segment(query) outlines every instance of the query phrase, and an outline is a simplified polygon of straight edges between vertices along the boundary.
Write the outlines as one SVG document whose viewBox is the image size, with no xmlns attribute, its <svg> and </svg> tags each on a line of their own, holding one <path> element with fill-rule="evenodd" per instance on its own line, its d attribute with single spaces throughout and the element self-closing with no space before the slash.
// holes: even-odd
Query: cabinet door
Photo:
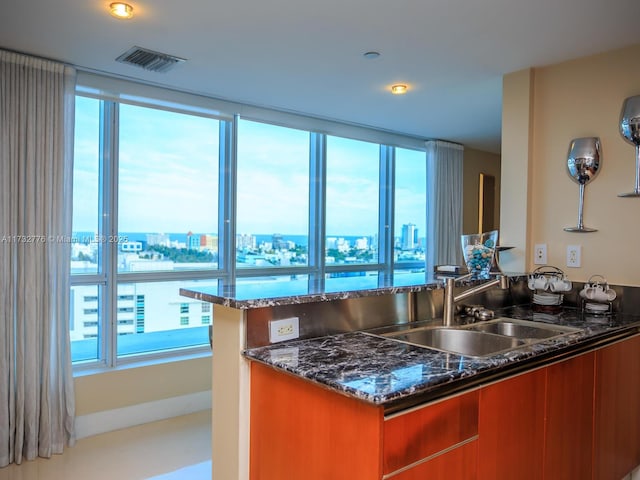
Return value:
<svg viewBox="0 0 640 480">
<path fill-rule="evenodd" d="M 368 480 L 377 480 L 381 479 L 382 409 L 336 393 L 307 381 L 280 372 L 252 361 L 251 397 L 250 480 L 327 480 L 331 479 Z"/>
<path fill-rule="evenodd" d="M 439 453 L 475 438 L 478 432 L 478 391 L 476 390 L 419 408 L 391 416 L 384 421 L 383 448 L 383 474 L 390 474 L 407 466 L 424 460 Z"/>
<path fill-rule="evenodd" d="M 476 480 L 477 447 L 477 441 L 474 440 L 440 455 L 391 477 L 394 480 L 452 480 L 456 479 L 463 480 Z"/>
<path fill-rule="evenodd" d="M 544 428 L 545 388 L 546 369 L 541 369 L 490 385 L 481 389 L 479 407 L 478 478 L 484 480 L 542 479 Z"/>
<path fill-rule="evenodd" d="M 546 410 L 547 420 L 545 436 L 544 478 L 549 480 L 564 479 L 590 479 L 592 470 L 591 460 L 592 454 L 593 423 L 594 365 L 595 353 L 591 352 L 556 364 L 547 368 L 547 389 Z"/>
<path fill-rule="evenodd" d="M 627 474 L 640 463 L 640 335 L 631 338 L 596 351 L 596 371 L 594 443 L 594 480 L 618 480 Z"/>
</svg>

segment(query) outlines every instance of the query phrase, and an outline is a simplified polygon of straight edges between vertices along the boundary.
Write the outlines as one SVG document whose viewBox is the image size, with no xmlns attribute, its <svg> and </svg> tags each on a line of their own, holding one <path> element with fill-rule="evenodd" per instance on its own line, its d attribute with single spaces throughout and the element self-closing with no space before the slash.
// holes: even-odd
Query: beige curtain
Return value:
<svg viewBox="0 0 640 480">
<path fill-rule="evenodd" d="M 73 117 L 75 70 L 57 63 L 0 50 L 0 271 L 0 462 L 0 466 L 63 452 L 64 445 L 73 443 L 74 398 L 68 329 L 69 321 L 69 263 L 70 244 L 63 239 L 71 234 L 71 212 Z"/>
<path fill-rule="evenodd" d="M 462 231 L 463 189 L 463 159 L 464 149 L 462 145 L 441 141 L 427 141 L 426 145 L 427 149 L 427 190 L 428 194 L 427 211 L 427 251 L 426 255 L 427 271 L 433 271 L 434 265 L 458 265 L 463 263 L 460 238 Z"/>
</svg>

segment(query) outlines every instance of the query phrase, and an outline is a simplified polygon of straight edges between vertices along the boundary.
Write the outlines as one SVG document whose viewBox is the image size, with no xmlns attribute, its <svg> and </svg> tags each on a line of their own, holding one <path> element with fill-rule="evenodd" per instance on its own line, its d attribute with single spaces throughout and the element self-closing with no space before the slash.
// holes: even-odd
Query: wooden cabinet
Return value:
<svg viewBox="0 0 640 480">
<path fill-rule="evenodd" d="M 546 369 L 540 369 L 486 386 L 480 390 L 478 441 L 478 479 L 483 480 L 541 479 L 542 475 L 544 427 L 545 383 Z"/>
<path fill-rule="evenodd" d="M 396 480 L 451 480 L 455 479 L 472 480 L 478 478 L 476 475 L 477 461 L 477 439 L 450 450 L 423 463 L 421 463 L 390 478 Z"/>
<path fill-rule="evenodd" d="M 340 394 L 310 382 L 252 361 L 251 401 L 250 480 L 304 479 L 309 480 L 379 480 L 386 477 L 396 480 L 450 479 L 481 480 L 541 479 L 552 480 L 574 479 L 619 480 L 640 464 L 640 334 L 603 348 L 421 407 L 385 417 L 383 409 Z"/>
<path fill-rule="evenodd" d="M 475 464 L 476 442 L 478 431 L 478 400 L 479 394 L 477 390 L 432 404 L 397 414 L 385 419 L 383 426 L 383 474 L 388 475 L 411 466 L 400 475 L 392 478 L 404 479 L 423 478 L 428 472 L 428 478 L 460 478 L 471 479 L 475 478 Z M 453 475 L 453 472 L 462 472 L 464 476 Z"/>
<path fill-rule="evenodd" d="M 594 480 L 620 480 L 640 463 L 640 335 L 611 345 L 596 351 L 596 369 L 594 431 L 594 452 L 593 476 Z"/>
<path fill-rule="evenodd" d="M 549 480 L 564 479 L 590 479 L 592 474 L 591 461 L 592 456 L 593 418 L 594 365 L 595 353 L 590 352 L 547 367 L 546 421 L 544 451 L 544 478 Z"/>
<path fill-rule="evenodd" d="M 251 387 L 250 480 L 329 480 L 372 480 L 381 478 L 382 450 L 382 409 L 336 393 L 307 381 L 282 373 L 258 363 L 251 362 Z"/>
<path fill-rule="evenodd" d="M 251 399 L 250 480 L 273 480 L 294 479 L 317 480 L 381 480 L 385 474 L 396 472 L 393 479 L 406 480 L 427 478 L 440 479 L 462 478 L 469 480 L 475 479 L 478 402 L 478 392 L 474 391 L 384 419 L 383 409 L 336 393 L 307 381 L 282 373 L 258 363 L 252 363 Z"/>
</svg>

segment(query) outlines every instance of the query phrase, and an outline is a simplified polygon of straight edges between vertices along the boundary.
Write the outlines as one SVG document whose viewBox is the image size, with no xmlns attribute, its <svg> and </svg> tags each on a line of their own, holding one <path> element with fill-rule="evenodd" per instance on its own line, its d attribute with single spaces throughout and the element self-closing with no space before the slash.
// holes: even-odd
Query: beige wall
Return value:
<svg viewBox="0 0 640 480">
<path fill-rule="evenodd" d="M 76 415 L 80 416 L 108 410 L 210 390 L 211 386 L 211 356 L 207 357 L 178 361 L 133 368 L 111 371 L 104 373 L 80 376 L 75 378 Z"/>
<path fill-rule="evenodd" d="M 463 234 L 478 233 L 479 178 L 480 173 L 491 175 L 495 176 L 495 201 L 493 206 L 496 225 L 499 226 L 500 212 L 500 155 L 490 153 L 467 148 L 465 148 L 464 153 L 463 182 Z"/>
<path fill-rule="evenodd" d="M 503 105 L 501 167 L 501 196 L 500 241 L 501 245 L 515 248 L 500 254 L 500 266 L 504 272 L 524 272 L 526 268 L 526 253 L 528 249 L 528 235 L 530 227 L 528 221 L 530 191 L 529 168 L 532 151 L 532 99 L 533 73 L 530 69 L 506 75 L 503 80 Z"/>
<path fill-rule="evenodd" d="M 522 251 L 525 269 L 533 269 L 532 252 L 534 243 L 548 244 L 548 263 L 562 268 L 572 280 L 585 281 L 593 274 L 602 274 L 613 284 L 640 285 L 640 259 L 636 248 L 640 234 L 640 198 L 619 198 L 616 194 L 633 190 L 635 171 L 634 148 L 623 140 L 618 129 L 620 111 L 624 98 L 640 94 L 640 44 L 624 49 L 524 72 L 517 72 L 505 77 L 503 117 L 502 219 L 501 227 L 513 240 L 518 239 L 517 248 Z M 578 185 L 571 180 L 566 171 L 567 150 L 571 139 L 588 136 L 600 136 L 602 148 L 602 166 L 598 177 L 585 188 L 584 225 L 599 230 L 594 233 L 567 233 L 562 228 L 577 225 Z M 582 265 L 579 269 L 566 267 L 566 246 L 582 245 Z M 514 136 L 504 126 L 521 122 Z M 521 178 L 528 150 L 526 168 L 529 173 L 526 184 Z M 519 189 L 513 188 L 507 193 L 505 185 L 520 185 Z M 529 87 L 521 85 L 524 77 L 530 79 Z M 522 231 L 527 231 L 526 240 L 522 241 Z M 525 139 L 523 135 L 528 129 L 529 137 Z M 529 127 L 523 125 L 528 117 Z"/>
</svg>

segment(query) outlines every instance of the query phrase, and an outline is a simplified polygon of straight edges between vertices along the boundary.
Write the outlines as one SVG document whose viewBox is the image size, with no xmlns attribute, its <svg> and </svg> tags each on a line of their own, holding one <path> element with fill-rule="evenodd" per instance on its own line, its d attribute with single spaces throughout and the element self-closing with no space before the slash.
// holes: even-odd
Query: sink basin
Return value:
<svg viewBox="0 0 640 480">
<path fill-rule="evenodd" d="M 525 345 L 522 340 L 516 338 L 473 330 L 450 328 L 432 328 L 428 329 L 418 329 L 406 332 L 400 332 L 383 335 L 388 338 L 420 346 L 431 348 L 449 353 L 454 353 L 466 356 L 483 357 L 506 351 Z"/>
<path fill-rule="evenodd" d="M 420 327 L 380 334 L 384 337 L 418 346 L 425 347 L 445 352 L 474 357 L 484 357 L 506 352 L 529 345 L 580 331 L 579 328 L 552 325 L 523 320 L 518 320 L 503 317 L 489 321 L 457 327 Z"/>
<path fill-rule="evenodd" d="M 554 325 L 548 325 L 530 321 L 500 318 L 495 320 L 471 325 L 472 326 L 464 327 L 472 331 L 477 331 L 491 333 L 520 339 L 528 343 L 532 343 L 580 331 L 578 328 L 566 327 Z"/>
</svg>

